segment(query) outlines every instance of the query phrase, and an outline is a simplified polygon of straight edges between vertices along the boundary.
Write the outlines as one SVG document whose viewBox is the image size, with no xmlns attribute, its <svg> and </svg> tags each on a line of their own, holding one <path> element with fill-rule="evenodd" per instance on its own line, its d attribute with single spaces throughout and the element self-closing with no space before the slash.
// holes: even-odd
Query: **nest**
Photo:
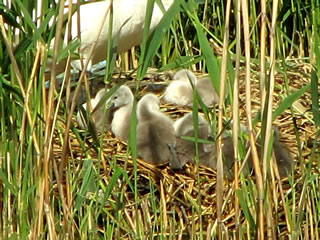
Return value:
<svg viewBox="0 0 320 240">
<path fill-rule="evenodd" d="M 117 222 L 116 211 L 121 209 L 123 221 L 128 224 L 121 226 L 117 234 L 131 238 L 140 232 L 147 238 L 167 235 L 176 236 L 172 239 L 186 239 L 187 237 L 204 235 L 209 236 L 215 235 L 218 227 L 216 205 L 216 172 L 211 169 L 188 163 L 181 171 L 172 171 L 168 165 L 156 166 L 151 165 L 138 158 L 136 167 L 137 171 L 135 176 L 135 165 L 132 156 L 128 154 L 126 144 L 113 137 L 110 132 L 105 133 L 101 143 L 103 153 L 91 146 L 92 142 L 90 138 L 86 141 L 85 152 L 74 132 L 70 132 L 70 152 L 69 165 L 77 171 L 84 167 L 85 162 L 90 159 L 101 180 L 99 186 L 105 186 L 88 195 L 86 199 L 96 198 L 96 202 L 104 204 L 105 213 L 101 214 L 97 224 L 101 232 L 107 231 L 103 225 L 103 218 L 107 216 Z M 294 103 L 294 114 L 289 108 L 274 121 L 281 134 L 281 140 L 289 149 L 296 161 L 295 170 L 295 198 L 299 199 L 302 187 L 300 165 L 307 160 L 311 153 L 311 145 L 315 140 L 316 127 L 308 119 L 312 116 L 310 94 L 309 91 Z M 287 222 L 284 199 L 292 199 L 292 184 L 286 179 L 279 181 L 271 178 L 272 186 L 270 200 L 273 207 L 271 214 L 274 221 L 276 236 L 287 236 L 290 231 Z M 237 225 L 250 225 L 242 207 L 240 207 L 240 219 L 236 219 L 235 199 L 236 195 L 234 186 L 234 182 L 224 179 L 223 216 L 222 222 L 224 234 L 230 237 L 235 236 Z M 290 90 L 299 89 L 311 81 L 302 74 L 310 72 L 310 66 L 300 65 L 295 73 L 288 72 L 287 76 Z M 259 85 L 258 76 L 252 73 L 252 113 L 257 113 L 260 107 Z M 245 197 L 249 211 L 255 219 L 257 212 L 257 192 L 250 192 Z M 246 116 L 244 107 L 245 99 L 244 73 L 240 80 L 240 119 L 245 122 Z M 64 125 L 63 121 L 59 121 L 62 130 L 56 134 L 54 141 L 54 159 L 61 159 L 61 143 L 59 135 L 63 133 Z M 169 105 L 161 105 L 165 112 L 175 118 L 182 116 L 187 109 Z M 119 178 L 106 199 L 104 197 L 111 180 L 118 168 L 123 169 L 127 177 Z M 283 87 L 275 87 L 274 107 L 278 106 L 285 96 Z M 153 82 L 161 85 L 166 76 L 155 79 L 148 79 L 141 89 L 141 95 L 150 90 L 148 83 Z M 255 183 L 255 176 L 240 180 L 240 189 L 244 190 Z M 301 143 L 303 158 L 298 161 L 298 149 L 294 124 L 297 125 Z M 276 74 L 276 86 L 284 86 L 284 74 Z M 227 109 L 227 118 L 228 114 L 232 111 Z M 136 177 L 136 186 L 133 183 Z M 133 192 L 136 187 L 137 193 Z M 317 170 L 314 165 L 313 170 Z"/>
</svg>

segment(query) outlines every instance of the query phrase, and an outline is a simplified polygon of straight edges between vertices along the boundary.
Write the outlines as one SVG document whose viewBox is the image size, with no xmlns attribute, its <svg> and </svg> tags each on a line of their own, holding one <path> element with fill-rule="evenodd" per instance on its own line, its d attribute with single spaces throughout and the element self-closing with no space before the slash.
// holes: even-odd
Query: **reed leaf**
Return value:
<svg viewBox="0 0 320 240">
<path fill-rule="evenodd" d="M 196 15 L 195 18 L 195 27 L 196 29 L 199 42 L 202 52 L 202 54 L 206 62 L 206 65 L 208 69 L 208 72 L 210 76 L 213 85 L 217 91 L 218 93 L 220 90 L 220 68 L 217 59 L 213 53 L 207 38 L 204 33 L 202 25 L 201 25 L 199 20 Z"/>
<path fill-rule="evenodd" d="M 273 119 L 275 119 L 281 114 L 288 108 L 292 106 L 294 102 L 298 99 L 310 88 L 311 84 L 308 84 L 306 85 L 300 89 L 294 92 L 283 100 L 276 110 L 274 111 L 273 115 Z"/>
<path fill-rule="evenodd" d="M 182 0 L 175 0 L 171 7 L 168 10 L 164 15 L 160 22 L 154 31 L 149 38 L 149 39 L 146 44 L 146 48 L 147 50 L 143 59 L 141 59 L 141 71 L 138 77 L 140 78 L 144 76 L 151 61 L 161 44 L 162 40 L 164 36 L 168 30 L 172 21 L 176 15 L 179 11 Z"/>
<path fill-rule="evenodd" d="M 320 100 L 319 95 L 319 84 L 318 79 L 319 79 L 315 70 L 312 70 L 311 75 L 311 92 L 312 106 L 312 110 L 314 118 L 314 121 L 317 126 L 320 127 L 320 108 L 319 104 Z"/>
</svg>

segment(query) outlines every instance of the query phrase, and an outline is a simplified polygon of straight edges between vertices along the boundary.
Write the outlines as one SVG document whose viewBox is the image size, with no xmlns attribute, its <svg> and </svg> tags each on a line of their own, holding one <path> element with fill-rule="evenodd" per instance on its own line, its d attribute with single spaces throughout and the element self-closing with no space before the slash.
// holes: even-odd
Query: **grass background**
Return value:
<svg viewBox="0 0 320 240">
<path fill-rule="evenodd" d="M 50 18 L 55 17 L 57 23 L 63 19 L 58 4 L 49 0 L 39 2 L 26 0 L 2 1 L 0 5 L 1 16 L 0 21 L 0 113 L 1 129 L 0 152 L 0 219 L 1 239 L 41 238 L 58 239 L 215 239 L 261 239 L 269 237 L 273 239 L 319 239 L 320 204 L 319 199 L 319 136 L 320 116 L 319 112 L 320 16 L 320 0 L 300 1 L 188 1 L 176 0 L 159 25 L 149 38 L 147 30 L 142 45 L 117 57 L 109 49 L 103 82 L 109 83 L 119 76 L 114 73 L 114 65 L 120 67 L 120 83 L 115 86 L 127 81 L 137 87 L 136 96 L 141 96 L 149 82 L 166 83 L 166 71 L 189 67 L 200 75 L 208 72 L 216 88 L 227 85 L 231 94 L 214 109 L 202 109 L 210 121 L 215 137 L 222 129 L 223 123 L 233 118 L 232 136 L 241 143 L 241 134 L 238 123 L 243 122 L 248 128 L 251 147 L 257 140 L 263 145 L 262 165 L 256 164 L 254 177 L 244 177 L 242 173 L 232 182 L 223 179 L 220 159 L 217 172 L 188 164 L 183 172 L 173 172 L 166 166 L 158 168 L 137 160 L 135 146 L 135 127 L 131 129 L 129 149 L 108 133 L 102 138 L 89 138 L 75 126 L 73 111 L 76 107 L 76 101 L 71 100 L 74 92 L 80 91 L 82 82 L 89 93 L 88 86 L 91 81 L 83 72 L 75 83 L 70 81 L 69 66 L 65 72 L 61 88 L 55 88 L 55 74 L 45 76 L 47 56 L 67 59 L 78 43 L 71 43 L 68 48 L 56 53 L 48 51 L 48 45 L 60 28 L 55 25 L 49 26 Z M 287 180 L 280 180 L 271 164 L 268 148 L 272 124 L 278 126 L 296 161 L 295 170 Z M 185 110 L 174 106 L 162 105 L 167 113 L 177 118 Z M 239 164 L 244 159 L 243 150 L 239 144 Z M 156 75 L 150 68 L 160 69 Z M 46 81 L 50 82 L 50 89 L 45 88 Z M 257 132 L 260 136 L 259 141 L 253 135 Z M 193 111 L 197 111 L 195 103 Z"/>
</svg>

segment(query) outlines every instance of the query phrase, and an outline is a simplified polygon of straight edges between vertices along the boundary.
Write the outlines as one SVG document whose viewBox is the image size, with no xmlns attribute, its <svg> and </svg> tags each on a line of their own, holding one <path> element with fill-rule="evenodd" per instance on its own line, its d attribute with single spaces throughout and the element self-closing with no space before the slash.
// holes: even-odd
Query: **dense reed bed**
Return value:
<svg viewBox="0 0 320 240">
<path fill-rule="evenodd" d="M 320 206 L 319 183 L 320 149 L 319 77 L 320 61 L 320 0 L 302 1 L 190 1 L 176 0 L 151 35 L 145 30 L 142 45 L 117 56 L 110 44 L 105 65 L 88 77 L 86 73 L 70 74 L 70 59 L 77 56 L 76 48 L 80 43 L 74 40 L 65 49 L 49 51 L 50 41 L 61 33 L 62 27 L 69 20 L 63 18 L 63 4 L 68 5 L 68 1 L 54 1 L 4 0 L 0 5 L 0 120 L 1 124 L 0 155 L 0 239 L 238 239 L 319 239 Z M 135 114 L 131 120 L 130 138 L 128 146 L 112 136 L 110 132 L 98 136 L 89 125 L 87 131 L 78 129 L 74 112 L 80 102 L 78 94 L 88 98 L 92 87 L 104 83 L 114 90 L 125 82 L 135 90 L 135 102 L 148 91 L 161 95 L 171 73 L 182 68 L 192 69 L 198 76 L 208 73 L 222 96 L 225 84 L 229 90 L 228 98 L 211 109 L 195 102 L 192 110 L 163 103 L 160 107 L 174 119 L 189 111 L 202 111 L 209 121 L 218 147 L 218 167 L 216 171 L 189 163 L 182 171 L 172 171 L 168 165 L 154 166 L 146 163 L 137 157 L 135 139 Z M 271 156 L 272 126 L 278 126 L 282 141 L 286 144 L 295 160 L 295 169 L 285 180 L 280 178 Z M 235 179 L 231 181 L 224 178 L 220 134 L 225 127 L 234 140 L 238 160 L 235 165 Z M 244 140 L 249 140 L 254 164 L 254 172 L 246 177 L 238 170 L 245 157 Z M 67 60 L 66 71 L 56 78 L 54 66 L 46 68 L 48 57 L 54 61 Z M 241 132 L 239 122 L 247 126 L 248 134 Z M 151 16 L 147 14 L 145 25 L 149 26 Z M 262 146 L 258 157 L 256 142 Z M 147 13 L 150 13 L 153 1 L 149 2 Z"/>
</svg>

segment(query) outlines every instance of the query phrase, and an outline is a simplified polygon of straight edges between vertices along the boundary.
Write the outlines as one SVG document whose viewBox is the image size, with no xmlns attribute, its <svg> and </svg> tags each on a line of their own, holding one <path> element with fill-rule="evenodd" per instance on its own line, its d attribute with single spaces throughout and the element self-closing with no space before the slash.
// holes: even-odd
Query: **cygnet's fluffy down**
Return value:
<svg viewBox="0 0 320 240">
<path fill-rule="evenodd" d="M 159 100 L 157 96 L 149 93 L 142 97 L 137 106 L 137 118 L 138 120 L 136 141 L 138 154 L 145 161 L 154 164 L 161 164 L 171 160 L 175 155 L 174 149 L 175 143 L 175 133 L 172 120 L 162 112 L 160 110 L 160 104 Z"/>
<path fill-rule="evenodd" d="M 104 120 L 104 112 L 105 104 L 103 104 L 99 106 L 97 106 L 101 99 L 105 96 L 106 92 L 106 89 L 100 89 L 94 98 L 90 100 L 91 102 L 92 111 L 91 115 L 92 119 L 92 122 L 95 126 L 97 131 L 101 133 L 102 132 L 107 130 L 107 125 Z M 80 109 L 77 114 L 77 120 L 79 127 L 83 129 L 87 128 L 87 117 Z M 87 103 L 85 103 L 81 106 L 86 110 L 87 110 Z"/>
<path fill-rule="evenodd" d="M 114 135 L 119 138 L 123 141 L 127 141 L 128 139 L 133 101 L 134 98 L 132 92 L 128 86 L 122 85 L 111 97 L 108 101 L 111 105 L 106 112 L 104 111 L 106 103 L 98 105 L 98 104 L 105 95 L 107 91 L 104 89 L 100 90 L 97 94 L 95 98 L 91 100 L 92 108 L 93 110 L 91 114 L 92 118 L 92 121 L 96 128 L 99 133 L 111 129 Z M 77 119 L 79 126 L 84 130 L 87 126 L 86 116 L 85 116 L 79 111 L 77 115 Z M 83 106 L 85 110 L 87 109 L 86 102 Z"/>
<path fill-rule="evenodd" d="M 103 26 L 101 34 L 99 35 L 99 29 L 106 13 L 107 13 L 111 0 L 104 0 L 106 1 L 101 1 L 83 4 L 81 5 L 79 10 L 80 14 L 80 40 L 79 53 L 83 55 L 84 63 L 88 57 L 93 43 L 99 37 L 91 58 L 87 71 L 91 66 L 101 61 L 105 60 L 106 56 L 109 32 L 109 25 L 110 11 L 109 11 Z M 113 2 L 113 17 L 112 36 L 113 40 L 117 40 L 117 52 L 119 53 L 124 52 L 141 43 L 143 38 L 144 25 L 146 14 L 147 0 L 128 0 L 117 0 Z M 150 33 L 154 30 L 162 18 L 163 14 L 158 5 L 159 4 L 154 4 L 153 12 L 150 27 Z M 77 14 L 75 13 L 72 17 L 71 39 L 76 39 L 78 36 L 78 27 Z M 58 64 L 56 68 L 57 74 L 63 72 L 65 67 L 65 61 Z M 79 60 L 72 61 L 72 66 L 81 71 L 81 65 Z M 169 8 L 173 2 L 173 0 L 163 0 L 163 2 L 165 9 Z M 67 34 L 68 30 L 67 29 L 64 39 L 64 46 L 66 46 L 67 40 Z M 50 47 L 53 48 L 53 40 Z"/>
<path fill-rule="evenodd" d="M 291 172 L 294 165 L 294 162 L 290 153 L 287 147 L 279 141 L 279 134 L 276 129 L 273 141 L 273 150 L 275 158 L 276 163 L 279 171 L 280 177 L 287 177 Z M 229 180 L 233 178 L 234 155 L 233 142 L 231 137 L 224 137 L 223 140 L 223 150 L 224 173 L 228 176 Z M 216 147 L 215 145 L 211 153 L 209 158 L 203 159 L 207 162 L 206 166 L 216 169 L 217 162 L 216 151 Z M 252 169 L 253 165 L 251 153 L 248 160 L 248 164 L 244 170 L 244 173 L 247 174 L 248 170 Z M 261 160 L 260 151 L 260 146 L 256 145 L 257 149 L 260 158 Z"/>
<path fill-rule="evenodd" d="M 176 104 L 182 106 L 191 106 L 192 104 L 193 94 L 193 90 L 192 85 L 196 85 L 195 84 L 197 80 L 195 75 L 190 71 L 186 69 L 184 69 L 179 71 L 174 75 L 173 80 L 168 86 L 164 94 L 164 99 L 166 102 Z"/>
<path fill-rule="evenodd" d="M 274 154 L 278 168 L 280 176 L 283 177 L 284 177 L 291 173 L 294 163 L 293 159 L 286 145 L 282 144 L 280 141 L 279 131 L 276 127 L 274 133 L 274 139 L 273 148 Z"/>
<path fill-rule="evenodd" d="M 219 103 L 219 96 L 216 90 L 213 86 L 211 79 L 209 76 L 207 76 L 199 78 L 196 84 L 196 88 L 201 99 L 205 105 L 210 106 Z M 226 91 L 225 96 L 227 96 L 227 92 Z"/>
<path fill-rule="evenodd" d="M 230 180 L 233 179 L 233 175 L 234 157 L 233 141 L 231 137 L 223 137 L 222 150 L 223 165 L 223 169 L 224 175 L 226 175 Z M 202 159 L 201 160 L 202 165 L 211 168 L 215 170 L 217 169 L 217 160 L 216 143 L 212 145 L 212 151 Z M 252 161 L 250 157 L 249 162 L 250 168 L 252 168 Z M 244 173 L 247 174 L 248 172 L 247 165 L 245 169 L 244 168 Z"/>
<path fill-rule="evenodd" d="M 188 162 L 195 162 L 196 150 L 195 142 L 187 139 L 183 139 L 181 136 L 194 137 L 194 129 L 193 116 L 192 111 L 176 121 L 174 125 L 176 136 L 176 143 L 177 161 L 173 160 L 170 164 L 171 168 L 176 169 L 180 169 Z M 210 129 L 208 124 L 204 118 L 198 113 L 198 139 L 202 139 L 207 140 L 210 134 Z M 213 144 L 207 143 L 198 143 L 198 153 L 199 159 L 201 164 L 202 159 L 207 158 L 206 156 L 212 152 Z"/>
<path fill-rule="evenodd" d="M 195 142 L 181 138 L 181 136 L 185 136 L 194 137 L 194 127 L 192 113 L 189 113 L 175 122 L 174 126 L 176 134 L 176 145 L 177 159 L 172 159 L 170 166 L 174 169 L 180 169 L 188 162 L 194 163 L 196 153 L 195 148 Z M 287 147 L 279 141 L 279 133 L 277 129 L 275 129 L 273 144 L 273 149 L 275 158 L 279 171 L 280 177 L 286 177 L 292 170 L 294 162 Z M 198 148 L 199 164 L 216 170 L 217 166 L 217 162 L 216 143 L 198 143 Z M 233 179 L 234 154 L 233 141 L 231 137 L 223 137 L 222 153 L 223 155 L 223 169 L 224 173 L 229 179 Z M 201 115 L 198 115 L 198 139 L 207 139 L 210 134 L 210 130 L 208 124 Z M 248 159 L 248 163 L 243 170 L 246 175 L 253 166 L 251 154 Z M 260 154 L 260 148 L 257 144 L 258 152 Z"/>
<path fill-rule="evenodd" d="M 131 90 L 128 86 L 122 85 L 113 95 L 111 98 L 110 103 L 112 104 L 109 110 L 109 119 L 111 119 L 111 130 L 115 136 L 119 138 L 123 141 L 127 142 L 128 140 L 129 133 L 130 127 L 132 109 L 134 97 Z"/>
<path fill-rule="evenodd" d="M 184 69 L 179 71 L 174 75 L 173 80 L 168 86 L 164 94 L 164 100 L 169 103 L 175 104 L 181 106 L 192 106 L 193 100 L 193 86 L 196 88 L 202 101 L 203 101 L 205 105 L 210 106 L 214 104 L 219 102 L 219 96 L 216 91 L 212 84 L 211 80 L 208 76 L 197 79 L 192 71 Z"/>
</svg>

